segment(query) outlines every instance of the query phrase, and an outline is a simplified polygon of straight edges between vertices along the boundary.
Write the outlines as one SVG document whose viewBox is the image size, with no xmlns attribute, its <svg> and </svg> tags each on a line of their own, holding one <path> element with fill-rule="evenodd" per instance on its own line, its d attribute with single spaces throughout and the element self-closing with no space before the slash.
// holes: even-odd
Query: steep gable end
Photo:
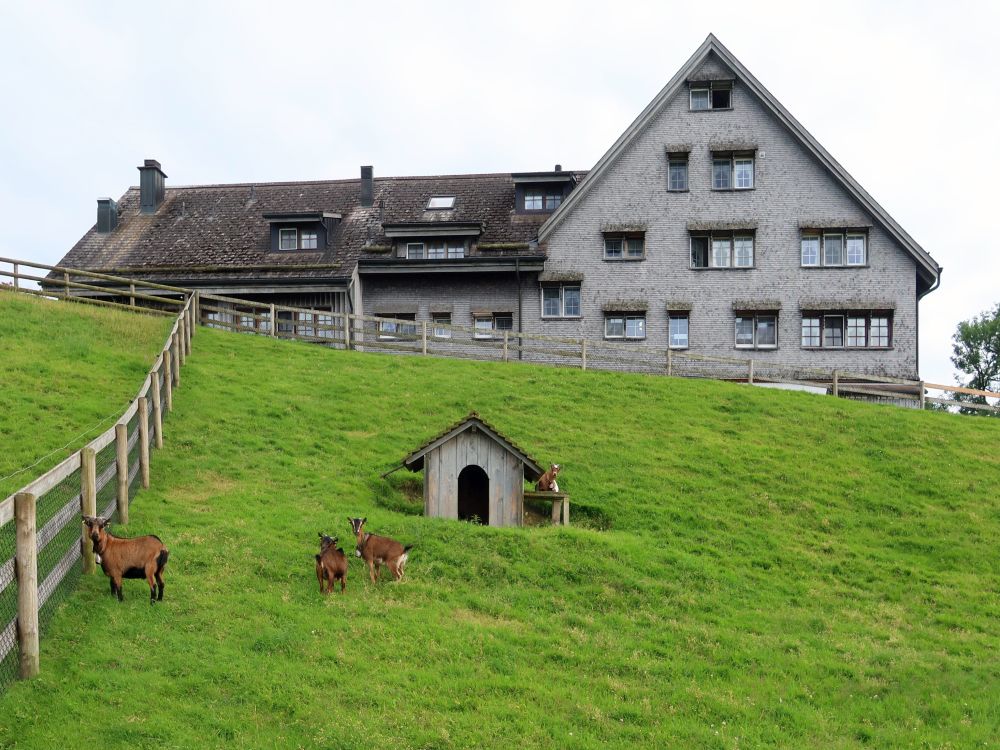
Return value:
<svg viewBox="0 0 1000 750">
<path fill-rule="evenodd" d="M 788 131 L 861 208 L 871 215 L 914 261 L 923 293 L 933 288 L 939 280 L 940 266 L 844 169 L 815 139 L 711 33 L 705 41 L 602 157 L 577 187 L 539 229 L 539 241 L 546 242 L 554 231 L 607 175 L 617 161 L 677 96 L 685 96 L 701 82 L 730 81 L 744 88 L 766 108 L 783 128 Z"/>
</svg>

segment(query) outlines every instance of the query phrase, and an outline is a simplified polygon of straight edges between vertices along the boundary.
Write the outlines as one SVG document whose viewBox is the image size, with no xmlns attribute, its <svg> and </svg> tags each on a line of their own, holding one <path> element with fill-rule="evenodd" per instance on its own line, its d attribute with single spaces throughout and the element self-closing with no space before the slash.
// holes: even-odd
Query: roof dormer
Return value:
<svg viewBox="0 0 1000 750">
<path fill-rule="evenodd" d="M 515 185 L 515 209 L 517 213 L 534 214 L 549 214 L 555 211 L 576 184 L 576 178 L 572 173 L 562 171 L 561 165 L 557 165 L 552 172 L 513 173 L 512 178 Z"/>
<path fill-rule="evenodd" d="M 270 233 L 269 248 L 271 252 L 323 252 L 329 245 L 330 236 L 343 216 L 339 213 L 325 212 L 291 212 L 289 213 L 264 213 L 263 218 L 269 223 Z"/>
</svg>

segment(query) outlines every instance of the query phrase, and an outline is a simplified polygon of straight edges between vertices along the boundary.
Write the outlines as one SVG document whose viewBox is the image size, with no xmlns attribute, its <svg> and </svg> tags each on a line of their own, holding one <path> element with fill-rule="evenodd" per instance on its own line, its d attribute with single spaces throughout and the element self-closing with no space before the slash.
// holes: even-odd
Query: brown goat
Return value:
<svg viewBox="0 0 1000 750">
<path fill-rule="evenodd" d="M 402 579 L 408 558 L 408 554 L 413 545 L 404 546 L 393 539 L 368 533 L 363 531 L 367 518 L 349 518 L 353 532 L 356 536 L 356 556 L 361 558 L 368 564 L 371 580 L 374 584 L 379 577 L 380 565 L 385 563 L 397 581 Z"/>
<path fill-rule="evenodd" d="M 551 464 L 549 469 L 540 477 L 536 484 L 536 491 L 548 491 L 559 492 L 559 488 L 556 479 L 562 468 L 560 464 Z"/>
<path fill-rule="evenodd" d="M 337 547 L 338 538 L 332 538 L 320 532 L 320 554 L 315 555 L 316 565 L 316 573 L 321 593 L 332 593 L 334 582 L 339 580 L 341 585 L 341 593 L 345 592 L 348 567 L 348 560 L 343 549 Z"/>
<path fill-rule="evenodd" d="M 99 556 L 100 565 L 110 580 L 111 593 L 123 602 L 122 578 L 145 578 L 150 586 L 150 604 L 163 599 L 164 585 L 162 574 L 168 558 L 169 552 L 158 537 L 151 535 L 128 539 L 112 536 L 109 531 L 110 521 L 102 517 L 81 516 L 87 526 L 95 554 Z"/>
</svg>

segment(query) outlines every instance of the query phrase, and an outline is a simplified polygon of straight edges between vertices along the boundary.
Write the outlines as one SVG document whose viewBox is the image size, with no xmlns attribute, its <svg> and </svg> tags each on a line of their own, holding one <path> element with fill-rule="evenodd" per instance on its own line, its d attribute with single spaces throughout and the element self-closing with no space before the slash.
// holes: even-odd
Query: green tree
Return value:
<svg viewBox="0 0 1000 750">
<path fill-rule="evenodd" d="M 967 382 L 961 383 L 966 387 L 981 390 L 1000 391 L 1000 303 L 993 310 L 989 310 L 969 320 L 960 322 L 953 337 L 953 354 L 951 358 L 954 365 L 969 377 Z M 987 403 L 985 397 L 956 394 L 956 400 L 963 400 L 968 402 Z"/>
</svg>

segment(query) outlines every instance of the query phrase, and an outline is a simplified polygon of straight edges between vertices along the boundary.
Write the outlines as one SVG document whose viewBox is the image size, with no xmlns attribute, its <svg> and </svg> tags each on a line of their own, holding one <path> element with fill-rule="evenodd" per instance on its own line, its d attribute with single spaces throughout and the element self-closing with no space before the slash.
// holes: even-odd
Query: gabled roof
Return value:
<svg viewBox="0 0 1000 750">
<path fill-rule="evenodd" d="M 62 259 L 61 265 L 88 270 L 107 271 L 160 280 L 229 281 L 248 279 L 350 279 L 359 260 L 384 257 L 388 226 L 408 226 L 416 235 L 445 225 L 476 227 L 479 244 L 528 247 L 545 217 L 521 214 L 515 212 L 515 185 L 511 173 L 413 177 L 386 177 L 374 179 L 374 206 L 362 206 L 360 179 L 166 187 L 163 203 L 151 214 L 140 213 L 140 188 L 132 187 L 118 200 L 119 224 L 113 232 L 102 234 L 91 228 Z M 275 252 L 270 249 L 269 223 L 278 220 L 329 219 L 340 219 L 331 225 L 327 247 L 315 251 Z M 426 210 L 431 195 L 456 195 L 454 209 Z M 537 256 L 540 252 L 534 249 L 523 254 Z M 484 256 L 497 254 L 483 250 Z"/>
<path fill-rule="evenodd" d="M 597 184 L 632 143 L 683 88 L 686 83 L 707 59 L 713 53 L 736 74 L 736 79 L 747 88 L 827 171 L 912 257 L 917 265 L 919 277 L 930 287 L 936 283 L 942 269 L 930 255 L 895 221 L 742 64 L 713 34 L 709 34 L 704 42 L 604 155 L 541 227 L 539 231 L 539 240 L 544 243 L 557 226 L 564 221 L 593 186 Z"/>
<path fill-rule="evenodd" d="M 425 455 L 431 451 L 469 429 L 478 429 L 519 459 L 524 464 L 525 476 L 529 481 L 536 481 L 544 472 L 539 463 L 515 443 L 479 416 L 477 412 L 473 411 L 465 418 L 447 428 L 440 434 L 431 438 L 403 459 L 403 465 L 412 471 L 419 471 L 423 468 Z"/>
</svg>

